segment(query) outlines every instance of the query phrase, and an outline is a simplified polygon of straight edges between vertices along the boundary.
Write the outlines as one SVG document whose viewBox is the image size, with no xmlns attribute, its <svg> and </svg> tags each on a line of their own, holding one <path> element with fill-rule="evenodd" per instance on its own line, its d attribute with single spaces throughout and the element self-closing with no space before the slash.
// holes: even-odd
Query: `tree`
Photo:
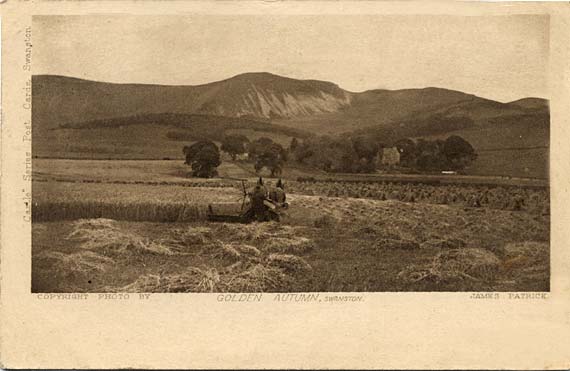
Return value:
<svg viewBox="0 0 570 371">
<path fill-rule="evenodd" d="M 365 159 L 369 161 L 373 160 L 377 155 L 379 150 L 379 146 L 376 140 L 371 137 L 361 135 L 352 139 L 352 143 L 353 147 L 360 159 Z"/>
<path fill-rule="evenodd" d="M 310 139 L 305 139 L 304 141 L 297 145 L 297 146 L 293 152 L 294 160 L 302 164 L 306 161 L 305 160 L 309 158 L 314 155 L 312 143 Z"/>
<path fill-rule="evenodd" d="M 209 147 L 215 151 L 219 152 L 219 150 L 215 143 L 211 141 L 207 140 L 201 140 L 203 141 L 198 141 L 189 146 L 183 146 L 183 153 L 185 156 L 185 164 L 191 165 L 194 157 L 205 147 Z"/>
<path fill-rule="evenodd" d="M 376 170 L 376 161 L 375 161 L 379 151 L 379 146 L 377 142 L 374 138 L 370 136 L 361 135 L 352 139 L 352 144 L 354 151 L 357 155 L 358 159 L 356 167 L 356 172 L 362 172 L 367 173 L 372 172 Z"/>
<path fill-rule="evenodd" d="M 264 137 L 262 137 L 250 143 L 249 148 L 249 158 L 257 161 L 257 157 L 262 153 L 274 143 L 270 138 Z"/>
<path fill-rule="evenodd" d="M 284 164 L 287 160 L 287 151 L 280 145 L 267 138 L 263 137 L 251 143 L 250 148 L 250 155 L 253 149 L 253 157 L 256 161 L 254 165 L 256 172 L 260 171 L 265 167 L 271 171 L 271 177 L 280 175 Z"/>
<path fill-rule="evenodd" d="M 192 176 L 201 177 L 209 178 L 217 175 L 216 169 L 221 163 L 219 150 L 215 143 L 208 141 L 200 141 L 189 146 L 185 146 L 183 150 L 186 157 L 185 164 L 192 166 Z"/>
<path fill-rule="evenodd" d="M 231 156 L 234 161 L 237 155 L 245 153 L 247 150 L 247 144 L 249 143 L 249 139 L 243 135 L 228 135 L 223 138 L 221 148 L 222 151 L 227 152 Z"/>
<path fill-rule="evenodd" d="M 444 141 L 440 140 L 431 141 L 422 139 L 419 139 L 416 145 L 416 153 L 417 157 L 416 162 L 416 167 L 421 170 L 441 170 L 448 167 L 447 160 L 443 153 L 443 149 Z"/>
<path fill-rule="evenodd" d="M 460 170 L 464 168 L 477 158 L 477 155 L 474 149 L 470 143 L 461 137 L 453 134 L 452 136 L 448 137 L 443 144 L 442 152 L 451 168 Z"/>
</svg>

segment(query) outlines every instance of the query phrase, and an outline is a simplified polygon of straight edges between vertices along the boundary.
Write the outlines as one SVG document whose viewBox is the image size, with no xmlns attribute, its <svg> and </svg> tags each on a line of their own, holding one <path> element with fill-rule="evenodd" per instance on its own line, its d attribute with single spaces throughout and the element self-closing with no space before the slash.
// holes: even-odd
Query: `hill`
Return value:
<svg viewBox="0 0 570 371">
<path fill-rule="evenodd" d="M 535 109 L 548 110 L 548 100 L 540 98 L 536 98 L 528 97 L 530 98 L 525 98 L 514 101 L 509 103 L 511 105 L 515 105 L 522 108 L 529 109 Z"/>
<path fill-rule="evenodd" d="M 344 90 L 334 83 L 315 80 L 299 80 L 266 73 L 245 73 L 225 80 L 194 86 L 179 86 L 105 83 L 60 76 L 40 75 L 32 77 L 33 91 L 32 121 L 35 141 L 34 155 L 64 157 L 68 156 L 114 158 L 157 158 L 179 156 L 177 147 L 180 141 L 201 138 L 218 140 L 226 133 L 242 133 L 253 139 L 263 135 L 285 144 L 293 137 L 302 138 L 310 134 L 372 134 L 380 141 L 387 144 L 401 137 L 431 137 L 455 134 L 466 135 L 478 151 L 493 151 L 493 155 L 481 156 L 475 169 L 478 174 L 548 177 L 549 115 L 548 101 L 540 98 L 526 98 L 508 103 L 502 103 L 458 91 L 432 87 L 420 89 L 388 90 L 373 90 L 357 93 Z M 509 163 L 533 163 L 515 171 Z"/>
<path fill-rule="evenodd" d="M 34 103 L 32 111 L 34 124 L 43 128 L 52 128 L 62 124 L 129 116 L 159 113 L 188 114 L 198 114 L 237 117 L 245 116 L 262 119 L 312 114 L 335 111 L 350 103 L 351 94 L 328 82 L 309 80 L 296 80 L 265 73 L 248 73 L 225 80 L 198 86 L 176 86 L 133 84 L 121 84 L 98 82 L 60 76 L 38 75 L 32 78 Z"/>
<path fill-rule="evenodd" d="M 428 119 L 437 115 L 445 117 L 468 117 L 478 123 L 498 117 L 526 114 L 530 111 L 547 111 L 547 101 L 536 98 L 528 98 L 509 103 L 501 103 L 461 92 L 438 88 L 391 90 L 372 90 L 359 93 L 349 92 L 330 82 L 314 80 L 299 80 L 266 73 L 246 73 L 224 80 L 198 86 L 179 86 L 105 83 L 60 76 L 41 75 L 33 76 L 33 105 L 32 112 L 34 125 L 36 129 L 54 128 L 66 124 L 151 114 L 195 114 L 231 117 L 242 117 L 265 122 L 270 120 L 279 124 L 316 133 L 339 133 L 367 127 Z"/>
<path fill-rule="evenodd" d="M 312 134 L 299 130 L 244 118 L 232 118 L 208 115 L 162 113 L 164 114 L 144 114 L 131 116 L 62 124 L 57 127 L 33 131 L 33 155 L 37 157 L 110 159 L 147 159 L 182 158 L 181 148 L 187 143 L 205 139 L 220 142 L 225 134 L 244 134 L 251 140 L 266 136 L 287 147 L 292 138 L 305 138 Z"/>
</svg>

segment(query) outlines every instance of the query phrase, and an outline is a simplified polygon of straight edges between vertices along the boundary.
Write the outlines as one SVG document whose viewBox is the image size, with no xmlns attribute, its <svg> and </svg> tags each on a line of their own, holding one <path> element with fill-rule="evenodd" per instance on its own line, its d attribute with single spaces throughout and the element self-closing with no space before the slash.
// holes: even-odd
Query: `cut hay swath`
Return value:
<svg viewBox="0 0 570 371">
<path fill-rule="evenodd" d="M 106 288 L 110 291 L 125 292 L 147 292 L 151 293 L 158 292 L 218 292 L 221 290 L 220 285 L 220 276 L 216 269 L 203 269 L 191 267 L 186 272 L 178 274 L 163 275 L 149 274 L 140 276 L 136 281 L 128 285 L 118 288 Z"/>
<path fill-rule="evenodd" d="M 381 239 L 376 242 L 375 247 L 382 249 L 382 248 L 393 249 L 414 250 L 420 248 L 420 244 L 415 241 L 406 239 Z"/>
<path fill-rule="evenodd" d="M 260 263 L 254 265 L 229 279 L 227 284 L 226 291 L 231 292 L 265 292 L 286 289 L 292 280 L 291 276 L 285 273 L 279 268 L 265 265 Z"/>
<path fill-rule="evenodd" d="M 105 288 L 109 291 L 124 292 L 259 292 L 279 291 L 286 290 L 293 283 L 295 275 L 311 269 L 310 265 L 300 258 L 290 255 L 270 255 L 267 260 L 255 262 L 237 262 L 223 271 L 219 271 L 214 268 L 202 268 L 192 267 L 181 273 L 162 275 L 152 274 L 142 275 L 131 284 L 118 288 Z"/>
<path fill-rule="evenodd" d="M 46 263 L 50 266 L 55 267 L 57 273 L 64 275 L 79 274 L 87 275 L 96 272 L 104 272 L 107 266 L 114 264 L 114 260 L 108 257 L 103 256 L 91 251 L 84 251 L 68 254 L 56 251 L 47 251 L 36 255 L 33 259 L 37 259 L 38 263 Z"/>
<path fill-rule="evenodd" d="M 305 237 L 297 236 L 292 236 L 288 237 L 271 237 L 265 245 L 264 249 L 270 252 L 283 253 L 303 253 L 314 249 L 315 245 L 313 241 Z"/>
<path fill-rule="evenodd" d="M 171 247 L 130 232 L 119 229 L 113 220 L 105 219 L 90 219 L 86 220 L 78 220 L 73 223 L 73 230 L 67 237 L 67 239 L 79 241 L 81 249 L 96 251 L 100 251 L 109 254 L 131 252 L 143 252 L 168 255 L 176 254 Z"/>
<path fill-rule="evenodd" d="M 427 264 L 418 266 L 412 265 L 399 273 L 398 277 L 410 282 L 426 281 L 445 282 L 451 282 L 460 280 L 483 281 L 492 279 L 498 273 L 500 266 L 500 260 L 491 252 L 483 249 L 475 248 L 466 248 L 462 249 L 446 250 L 437 254 L 433 260 Z"/>
<path fill-rule="evenodd" d="M 504 260 L 502 266 L 503 270 L 510 274 L 516 274 L 520 279 L 527 280 L 532 280 L 539 281 L 548 279 L 550 271 L 550 248 L 548 243 L 540 242 L 522 242 L 507 244 L 504 249 Z"/>
<path fill-rule="evenodd" d="M 288 272 L 294 273 L 310 271 L 313 268 L 302 258 L 294 255 L 284 254 L 279 254 L 275 253 L 269 255 L 267 259 L 269 265 L 280 268 Z"/>
</svg>

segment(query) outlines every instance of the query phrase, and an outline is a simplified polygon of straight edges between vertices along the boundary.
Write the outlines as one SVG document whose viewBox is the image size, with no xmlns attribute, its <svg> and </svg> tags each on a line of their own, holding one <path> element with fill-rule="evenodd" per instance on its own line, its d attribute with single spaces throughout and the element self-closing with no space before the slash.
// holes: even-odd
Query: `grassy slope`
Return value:
<svg viewBox="0 0 570 371">
<path fill-rule="evenodd" d="M 526 177 L 548 179 L 549 169 L 549 127 L 544 125 L 523 125 L 511 124 L 500 126 L 489 126 L 479 129 L 464 129 L 443 134 L 423 137 L 429 139 L 444 139 L 451 135 L 458 135 L 464 138 L 472 144 L 478 153 L 478 158 L 467 171 L 468 174 L 479 175 L 507 175 L 515 177 Z"/>
<path fill-rule="evenodd" d="M 271 138 L 284 145 L 288 145 L 293 137 L 301 138 L 309 135 L 304 131 L 286 128 L 267 123 L 249 120 L 197 115 L 144 115 L 146 116 L 112 119 L 99 122 L 81 122 L 55 129 L 47 130 L 33 126 L 33 155 L 37 157 L 66 158 L 121 159 L 144 159 L 183 158 L 182 149 L 184 145 L 200 139 L 208 139 L 219 142 L 227 134 L 246 132 L 251 140 L 264 136 Z"/>
</svg>

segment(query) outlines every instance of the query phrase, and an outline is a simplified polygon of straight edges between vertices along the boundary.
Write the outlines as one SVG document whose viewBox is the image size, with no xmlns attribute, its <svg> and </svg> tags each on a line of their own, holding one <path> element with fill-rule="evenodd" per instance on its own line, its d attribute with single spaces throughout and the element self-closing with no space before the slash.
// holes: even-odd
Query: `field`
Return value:
<svg viewBox="0 0 570 371">
<path fill-rule="evenodd" d="M 241 200 L 240 182 L 191 179 L 177 173 L 180 168 L 175 162 L 125 162 L 122 173 L 118 162 L 106 161 L 80 166 L 75 162 L 34 161 L 33 204 L 32 288 L 34 292 L 243 292 L 328 291 L 549 291 L 549 226 L 548 191 L 542 188 L 498 187 L 475 185 L 436 185 L 394 182 L 286 182 L 290 206 L 281 223 L 249 224 L 209 223 L 206 219 L 207 203 L 212 202 L 235 202 Z M 240 169 L 239 164 L 227 164 L 228 170 Z"/>
<path fill-rule="evenodd" d="M 193 221 L 173 223 L 118 221 L 106 219 L 85 219 L 34 223 L 33 262 L 33 291 L 289 291 L 429 291 L 486 290 L 533 291 L 548 290 L 548 217 L 526 213 L 479 208 L 465 209 L 455 207 L 387 201 L 365 200 L 291 195 L 291 213 L 282 224 L 218 224 L 205 222 L 199 214 L 194 215 Z"/>
<path fill-rule="evenodd" d="M 126 182 L 133 183 L 191 184 L 202 183 L 219 183 L 219 180 L 213 180 L 190 178 L 191 168 L 183 163 L 183 159 L 171 160 L 99 160 L 85 159 L 81 160 L 65 159 L 43 159 L 39 158 L 33 160 L 33 168 L 34 180 L 41 181 L 95 182 L 122 183 Z M 239 161 L 233 162 L 224 160 L 217 170 L 220 177 L 252 179 L 257 179 L 258 175 L 254 172 L 253 164 Z M 313 169 L 293 165 L 289 165 L 283 169 L 283 179 L 296 179 L 300 177 L 312 177 L 316 176 L 325 177 L 326 173 Z M 264 176 L 270 172 L 264 169 L 262 173 Z"/>
<path fill-rule="evenodd" d="M 468 129 L 451 132 L 441 135 L 426 137 L 430 139 L 444 139 L 451 135 L 459 135 L 471 143 L 478 153 L 478 158 L 469 168 L 468 173 L 492 176 L 497 175 L 509 175 L 515 177 L 530 177 L 544 179 L 548 179 L 549 171 L 549 127 L 543 125 L 527 126 L 510 124 L 498 127 L 494 126 L 478 130 Z"/>
</svg>

